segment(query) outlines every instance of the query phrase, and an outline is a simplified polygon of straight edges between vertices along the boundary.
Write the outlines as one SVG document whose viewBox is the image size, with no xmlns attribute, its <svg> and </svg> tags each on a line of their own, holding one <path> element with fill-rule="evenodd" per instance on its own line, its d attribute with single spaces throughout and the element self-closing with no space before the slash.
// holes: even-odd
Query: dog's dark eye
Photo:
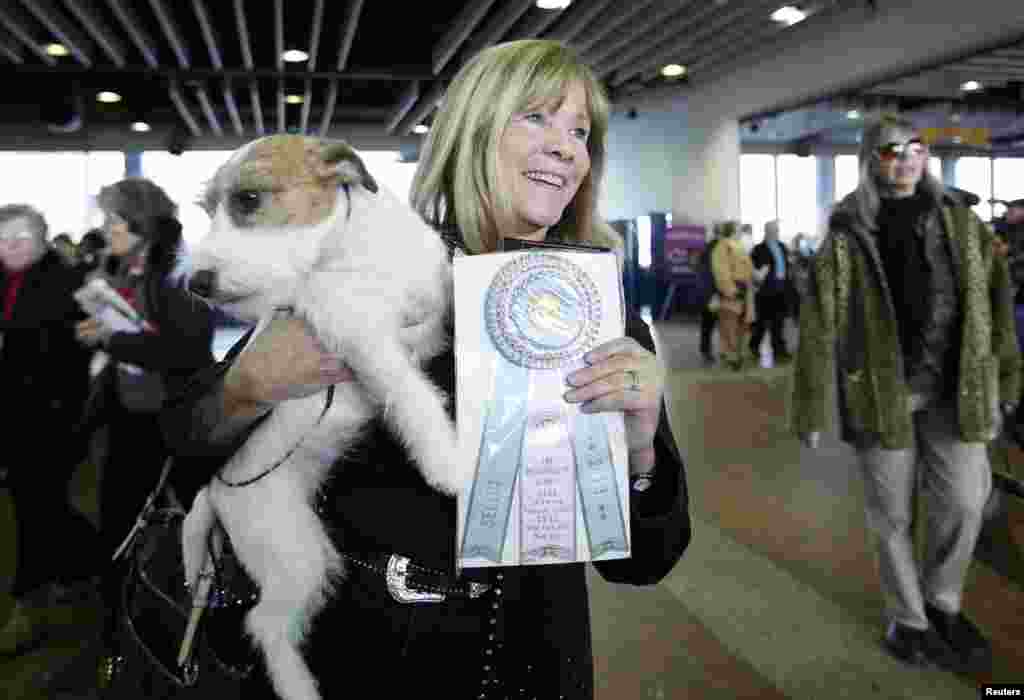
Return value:
<svg viewBox="0 0 1024 700">
<path fill-rule="evenodd" d="M 262 192 L 255 190 L 240 190 L 232 193 L 230 197 L 230 205 L 232 212 L 244 216 L 251 216 L 259 209 L 262 203 Z"/>
</svg>

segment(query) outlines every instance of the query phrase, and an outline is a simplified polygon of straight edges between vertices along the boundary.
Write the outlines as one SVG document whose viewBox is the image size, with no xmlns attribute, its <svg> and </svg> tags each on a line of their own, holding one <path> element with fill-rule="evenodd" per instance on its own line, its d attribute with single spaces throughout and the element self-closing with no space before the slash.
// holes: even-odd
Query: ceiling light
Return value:
<svg viewBox="0 0 1024 700">
<path fill-rule="evenodd" d="M 771 20 L 790 26 L 799 22 L 806 18 L 806 13 L 793 6 L 783 6 L 771 14 Z"/>
<path fill-rule="evenodd" d="M 960 113 L 958 112 L 953 112 L 950 116 L 950 120 L 955 123 L 959 123 L 961 121 L 962 117 Z"/>
<path fill-rule="evenodd" d="M 418 134 L 425 134 L 429 132 L 429 127 L 424 124 L 417 124 L 412 129 L 413 133 Z"/>
<path fill-rule="evenodd" d="M 981 89 L 982 85 L 977 81 L 971 81 L 966 82 L 961 85 L 961 89 L 965 91 L 975 91 Z"/>
<path fill-rule="evenodd" d="M 677 64 L 668 64 L 662 68 L 661 72 L 664 77 L 677 77 L 682 75 L 686 72 L 686 68 L 684 66 Z"/>
<path fill-rule="evenodd" d="M 282 52 L 282 60 L 295 63 L 306 61 L 310 58 L 307 52 L 297 49 L 292 49 Z"/>
<path fill-rule="evenodd" d="M 51 56 L 60 57 L 69 55 L 69 50 L 63 45 L 59 43 L 50 43 L 45 46 L 45 52 Z"/>
<path fill-rule="evenodd" d="M 130 127 L 132 131 L 139 132 L 147 132 L 151 130 L 150 126 L 147 122 L 141 121 L 137 121 L 132 123 Z"/>
<path fill-rule="evenodd" d="M 286 96 L 285 100 L 287 104 L 300 104 L 304 102 L 304 98 L 302 95 L 294 94 L 290 94 Z"/>
<path fill-rule="evenodd" d="M 102 91 L 96 94 L 97 101 L 104 103 L 113 103 L 120 102 L 123 98 L 117 93 L 109 91 Z"/>
<path fill-rule="evenodd" d="M 547 10 L 564 9 L 570 5 L 572 0 L 536 0 L 536 6 L 541 9 Z"/>
<path fill-rule="evenodd" d="M 846 113 L 847 118 L 853 120 L 858 119 L 862 116 L 858 110 L 851 110 Z"/>
</svg>

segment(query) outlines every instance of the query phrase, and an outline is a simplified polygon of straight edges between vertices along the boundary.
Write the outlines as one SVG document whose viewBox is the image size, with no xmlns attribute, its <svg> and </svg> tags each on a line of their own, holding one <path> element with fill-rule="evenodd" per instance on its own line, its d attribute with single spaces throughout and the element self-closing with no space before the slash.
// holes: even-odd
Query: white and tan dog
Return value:
<svg viewBox="0 0 1024 700">
<path fill-rule="evenodd" d="M 196 250 L 194 269 L 213 279 L 210 299 L 237 315 L 265 323 L 279 306 L 291 307 L 307 321 L 326 349 L 341 356 L 357 380 L 338 385 L 330 410 L 317 422 L 326 402 L 324 394 L 280 403 L 220 472 L 226 481 L 241 482 L 260 474 L 298 446 L 281 466 L 248 486 L 232 487 L 215 478 L 198 494 L 184 526 L 183 543 L 187 581 L 195 581 L 204 561 L 208 532 L 220 521 L 245 569 L 260 586 L 260 600 L 247 616 L 247 629 L 263 653 L 277 693 L 286 700 L 319 699 L 316 682 L 303 660 L 300 646 L 344 565 L 313 508 L 314 499 L 332 466 L 372 417 L 380 413 L 407 447 L 428 485 L 453 495 L 460 482 L 454 430 L 445 411 L 445 399 L 420 370 L 419 363 L 441 352 L 447 343 L 443 325 L 449 305 L 451 278 L 446 246 L 410 207 L 376 184 L 357 155 L 346 143 L 278 134 L 243 145 L 217 172 L 203 201 L 212 218 L 212 229 Z"/>
</svg>

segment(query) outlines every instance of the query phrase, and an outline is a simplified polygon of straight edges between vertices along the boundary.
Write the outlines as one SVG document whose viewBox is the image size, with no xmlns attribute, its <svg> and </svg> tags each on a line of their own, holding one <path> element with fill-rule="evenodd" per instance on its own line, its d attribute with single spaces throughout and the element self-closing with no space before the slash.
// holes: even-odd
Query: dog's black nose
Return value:
<svg viewBox="0 0 1024 700">
<path fill-rule="evenodd" d="M 214 270 L 205 269 L 196 271 L 192 274 L 189 280 L 188 287 L 189 291 L 197 295 L 208 298 L 213 296 L 216 282 L 216 274 Z"/>
</svg>

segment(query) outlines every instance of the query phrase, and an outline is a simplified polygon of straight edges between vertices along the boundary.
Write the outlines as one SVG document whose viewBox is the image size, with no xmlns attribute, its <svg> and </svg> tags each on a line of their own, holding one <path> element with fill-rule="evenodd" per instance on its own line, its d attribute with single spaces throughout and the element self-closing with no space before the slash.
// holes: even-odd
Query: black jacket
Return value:
<svg viewBox="0 0 1024 700">
<path fill-rule="evenodd" d="M 775 294 L 785 292 L 792 277 L 790 267 L 790 261 L 788 249 L 781 241 L 778 242 L 785 267 L 784 278 L 780 280 L 776 278 L 777 272 L 775 258 L 766 242 L 762 241 L 753 247 L 751 251 L 752 264 L 755 269 L 763 268 L 766 264 L 770 267 L 768 275 L 758 289 L 758 293 L 767 294 Z"/>
<path fill-rule="evenodd" d="M 88 392 L 91 352 L 75 340 L 74 324 L 87 318 L 71 295 L 84 283 L 81 270 L 66 266 L 55 252 L 50 251 L 26 271 L 9 320 L 0 322 L 0 380 L 8 415 L 5 433 L 12 439 L 43 448 L 68 442 L 65 434 L 77 420 Z M 10 275 L 0 267 L 0 295 L 6 291 Z M 48 437 L 41 446 L 37 436 L 41 429 Z M 8 444 L 11 454 L 19 454 L 18 445 Z M 77 455 L 68 454 L 68 459 L 74 459 Z"/>
<path fill-rule="evenodd" d="M 439 694 L 450 699 L 503 698 L 522 689 L 527 697 L 591 700 L 593 670 L 585 564 L 566 564 L 465 570 L 464 577 L 501 588 L 501 594 L 488 594 L 476 601 L 415 605 L 394 603 L 379 577 L 350 565 L 346 582 L 314 625 L 309 651 L 310 662 L 325 698 L 348 689 L 352 672 L 374 680 L 376 698 Z M 377 418 L 348 456 L 339 462 L 321 498 L 322 514 L 343 552 L 400 553 L 431 569 L 453 572 L 455 563 L 456 502 L 428 487 L 402 446 Z M 639 585 L 655 584 L 673 568 L 691 539 L 684 467 L 663 409 L 656 440 L 657 474 L 654 487 L 631 497 L 632 559 L 597 563 L 597 571 L 609 581 Z M 223 376 L 247 338 L 242 338 L 223 361 L 199 373 L 182 393 L 168 402 L 163 415 L 164 432 L 173 452 L 183 457 L 218 457 L 222 463 L 239 444 L 217 447 L 207 441 L 208 426 L 195 425 L 199 405 Z M 425 370 L 440 389 L 454 396 L 454 355 L 450 350 L 431 361 Z M 654 345 L 646 322 L 630 316 L 626 333 L 653 352 Z"/>
</svg>

